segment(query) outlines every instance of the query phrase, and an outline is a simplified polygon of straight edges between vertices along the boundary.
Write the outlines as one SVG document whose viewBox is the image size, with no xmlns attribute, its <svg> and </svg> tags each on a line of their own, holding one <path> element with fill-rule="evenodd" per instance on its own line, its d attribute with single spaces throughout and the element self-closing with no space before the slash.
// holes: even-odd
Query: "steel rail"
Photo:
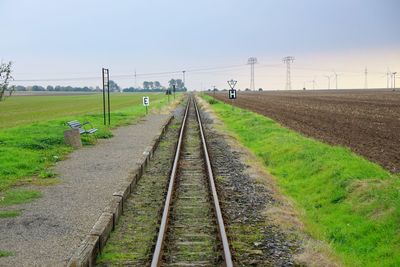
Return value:
<svg viewBox="0 0 400 267">
<path fill-rule="evenodd" d="M 182 142 L 188 114 L 189 107 L 192 100 L 192 97 L 189 97 L 185 112 L 185 113 L 181 128 L 174 160 L 172 170 L 171 172 L 169 185 L 162 217 L 156 245 L 152 259 L 151 266 L 154 267 L 160 266 L 162 258 L 162 251 L 167 230 L 170 208 L 172 200 L 175 181 L 179 160 Z M 224 254 L 224 265 L 228 267 L 232 267 L 233 265 L 228 241 L 223 220 L 215 185 L 214 178 L 212 170 L 206 143 L 205 140 L 201 119 L 196 102 L 193 98 L 193 101 L 197 116 L 201 137 L 203 150 L 206 163 L 209 180 L 214 206 L 215 214 L 217 218 L 219 236 L 222 243 Z"/>
<path fill-rule="evenodd" d="M 152 267 L 158 267 L 161 260 L 164 241 L 167 228 L 170 208 L 171 203 L 172 199 L 175 181 L 178 165 L 183 137 L 186 124 L 189 107 L 190 105 L 191 97 L 189 97 L 181 127 L 178 141 L 175 156 L 171 173 L 169 185 L 162 217 L 159 231 L 156 245 L 151 264 Z"/>
<path fill-rule="evenodd" d="M 203 129 L 203 127 L 200 114 L 195 99 L 194 104 L 196 112 L 200 130 L 201 136 L 204 155 L 206 162 L 208 174 L 209 182 L 211 189 L 213 200 L 215 213 L 217 218 L 218 228 L 220 237 L 223 247 L 224 254 L 225 266 L 232 267 L 233 265 L 229 244 L 221 211 L 217 193 L 215 185 L 215 181 L 209 157 L 208 150 Z"/>
</svg>

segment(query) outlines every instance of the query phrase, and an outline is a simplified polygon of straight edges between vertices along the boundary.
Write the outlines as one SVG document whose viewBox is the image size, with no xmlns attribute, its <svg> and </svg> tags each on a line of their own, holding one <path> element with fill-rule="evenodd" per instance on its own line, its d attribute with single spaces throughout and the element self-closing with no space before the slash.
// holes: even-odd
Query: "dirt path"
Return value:
<svg viewBox="0 0 400 267">
<path fill-rule="evenodd" d="M 400 143 L 400 92 L 394 92 L 386 90 L 332 90 L 330 91 L 301 91 L 239 92 L 238 99 L 234 102 L 237 106 L 251 110 L 267 116 L 290 128 L 309 136 L 322 140 L 328 143 L 350 147 L 353 151 L 379 164 L 393 172 L 400 172 L 400 154 L 398 150 Z M 227 101 L 227 93 L 219 93 L 216 98 Z"/>
<path fill-rule="evenodd" d="M 23 210 L 23 214 L 17 218 L 2 219 L 0 226 L 0 250 L 10 251 L 16 255 L 0 258 L 0 266 L 52 266 L 65 265 L 73 252 L 79 245 L 81 241 L 90 230 L 111 198 L 113 193 L 118 190 L 118 186 L 126 180 L 145 149 L 160 132 L 162 126 L 168 119 L 170 115 L 152 115 L 148 116 L 137 124 L 120 128 L 114 131 L 114 137 L 107 140 L 100 140 L 96 146 L 83 148 L 72 153 L 67 160 L 59 162 L 55 168 L 55 172 L 59 174 L 60 184 L 53 186 L 38 188 L 43 192 L 43 197 L 36 201 L 31 203 L 14 207 Z"/>
</svg>

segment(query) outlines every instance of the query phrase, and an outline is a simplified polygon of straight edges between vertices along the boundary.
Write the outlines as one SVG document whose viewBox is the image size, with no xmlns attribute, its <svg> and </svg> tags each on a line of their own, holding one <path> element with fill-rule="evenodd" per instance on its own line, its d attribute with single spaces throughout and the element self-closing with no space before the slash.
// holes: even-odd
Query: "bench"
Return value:
<svg viewBox="0 0 400 267">
<path fill-rule="evenodd" d="M 85 122 L 81 124 L 79 121 L 75 120 L 73 121 L 71 121 L 67 122 L 67 126 L 68 125 L 73 129 L 78 129 L 80 134 L 91 134 L 95 133 L 98 129 L 94 128 L 93 127 L 89 122 Z M 87 130 L 86 130 L 84 126 L 86 125 L 88 125 L 92 128 Z"/>
</svg>

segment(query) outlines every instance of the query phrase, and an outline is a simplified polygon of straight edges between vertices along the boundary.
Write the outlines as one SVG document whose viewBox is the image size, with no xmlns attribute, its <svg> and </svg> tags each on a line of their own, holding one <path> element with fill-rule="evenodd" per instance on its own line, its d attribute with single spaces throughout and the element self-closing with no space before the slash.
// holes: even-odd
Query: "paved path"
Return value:
<svg viewBox="0 0 400 267">
<path fill-rule="evenodd" d="M 17 218 L 1 219 L 0 230 L 0 250 L 11 251 L 16 255 L 9 257 L 0 257 L 0 266 L 52 266 L 65 265 L 73 252 L 79 245 L 81 241 L 90 230 L 111 198 L 113 193 L 118 190 L 118 185 L 127 179 L 129 172 L 133 171 L 137 162 L 145 149 L 161 130 L 162 124 L 166 122 L 169 115 L 152 115 L 148 116 L 137 124 L 120 128 L 114 131 L 114 137 L 107 140 L 100 140 L 96 146 L 83 148 L 75 151 L 65 160 L 58 163 L 55 170 L 62 182 L 58 185 L 38 188 L 43 192 L 43 197 L 38 200 L 28 204 L 16 206 L 16 209 L 23 209 L 23 214 Z"/>
</svg>

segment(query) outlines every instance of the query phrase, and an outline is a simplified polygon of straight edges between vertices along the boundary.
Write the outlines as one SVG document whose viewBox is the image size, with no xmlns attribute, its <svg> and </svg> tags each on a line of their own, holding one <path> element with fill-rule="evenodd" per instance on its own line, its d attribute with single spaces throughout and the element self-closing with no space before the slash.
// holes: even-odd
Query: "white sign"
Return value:
<svg viewBox="0 0 400 267">
<path fill-rule="evenodd" d="M 148 96 L 144 96 L 143 99 L 143 106 L 149 106 L 149 97 Z"/>
<path fill-rule="evenodd" d="M 231 89 L 230 91 L 229 89 L 229 99 L 236 99 L 237 94 L 236 96 L 236 90 L 235 89 Z"/>
</svg>

